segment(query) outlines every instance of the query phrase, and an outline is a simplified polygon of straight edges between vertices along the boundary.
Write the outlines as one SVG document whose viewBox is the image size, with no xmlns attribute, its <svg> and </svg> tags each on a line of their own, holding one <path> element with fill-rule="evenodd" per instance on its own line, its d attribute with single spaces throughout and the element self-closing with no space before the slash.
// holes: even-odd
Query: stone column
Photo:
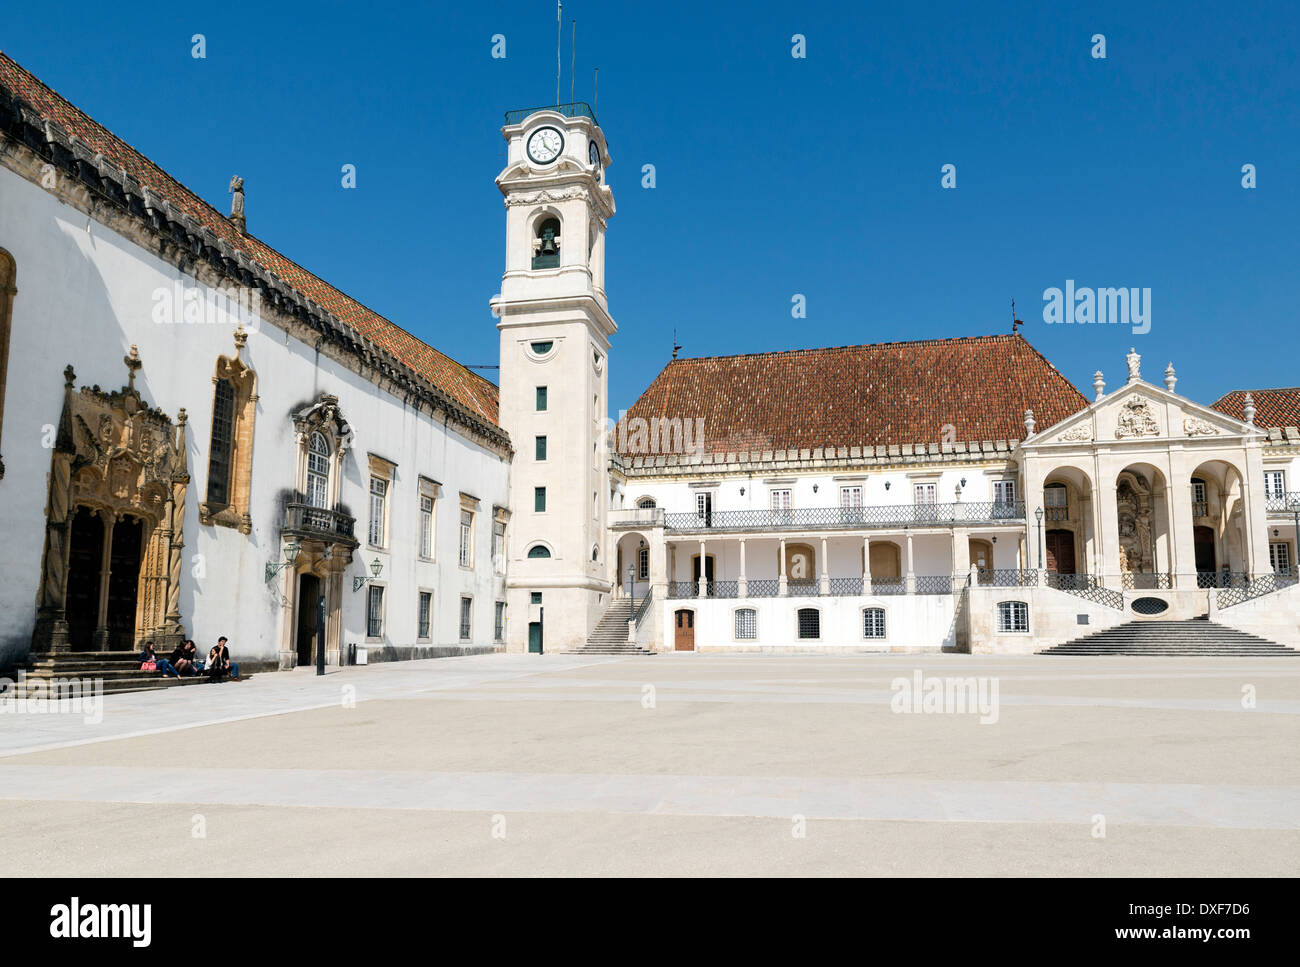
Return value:
<svg viewBox="0 0 1300 967">
<path fill-rule="evenodd" d="M 699 540 L 699 547 L 700 575 L 698 581 L 698 597 L 702 598 L 707 595 L 707 582 L 706 569 L 707 565 L 706 550 L 706 543 L 704 539 Z"/>
<path fill-rule="evenodd" d="M 952 534 L 951 560 L 952 564 L 952 582 L 954 589 L 961 586 L 970 570 L 970 563 L 969 530 L 964 528 L 954 528 Z"/>
<path fill-rule="evenodd" d="M 862 568 L 863 586 L 863 593 L 868 595 L 872 593 L 870 562 L 870 541 L 869 536 L 864 535 L 863 540 L 863 564 Z"/>
<path fill-rule="evenodd" d="M 746 547 L 746 543 L 743 537 L 739 541 L 739 551 L 740 569 L 738 577 L 738 597 L 747 597 Z"/>
<path fill-rule="evenodd" d="M 785 538 L 781 538 L 779 544 L 779 555 L 778 564 L 779 572 L 778 585 L 778 592 L 779 596 L 786 596 L 788 592 L 788 584 L 786 572 L 786 542 Z"/>
<path fill-rule="evenodd" d="M 819 572 L 819 593 L 824 596 L 829 595 L 830 591 L 830 584 L 828 554 L 828 540 L 824 536 L 821 540 L 821 564 Z"/>
<path fill-rule="evenodd" d="M 92 639 L 94 649 L 98 651 L 108 651 L 109 635 L 107 627 L 107 611 L 109 600 L 109 588 L 111 576 L 111 558 L 115 517 L 107 511 L 100 511 L 99 515 L 104 524 L 105 534 L 103 544 L 101 561 L 96 630 Z"/>
<path fill-rule="evenodd" d="M 1116 500 L 1116 487 L 1113 477 L 1100 486 L 1097 514 L 1101 522 L 1101 546 L 1104 556 L 1099 572 L 1099 577 L 1105 576 L 1104 585 L 1116 589 L 1122 588 L 1120 575 L 1118 518 Z"/>
<path fill-rule="evenodd" d="M 905 583 L 905 593 L 910 594 L 914 594 L 916 589 L 913 565 L 913 537 L 911 531 L 909 530 L 906 537 L 906 560 Z"/>
</svg>

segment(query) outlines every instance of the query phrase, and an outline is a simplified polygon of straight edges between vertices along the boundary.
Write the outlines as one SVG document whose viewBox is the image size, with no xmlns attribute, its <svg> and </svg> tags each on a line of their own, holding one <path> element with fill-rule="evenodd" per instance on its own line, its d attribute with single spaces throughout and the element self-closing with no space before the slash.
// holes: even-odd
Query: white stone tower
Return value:
<svg viewBox="0 0 1300 967">
<path fill-rule="evenodd" d="M 608 496 L 606 437 L 608 351 L 617 326 L 608 312 L 604 276 L 604 239 L 607 220 L 614 212 L 614 200 L 602 174 L 610 161 L 603 135 L 587 105 L 578 104 L 509 114 L 502 132 L 509 145 L 506 167 L 496 179 L 506 205 L 506 259 L 501 291 L 491 302 L 500 333 L 500 423 L 510 435 L 515 452 L 511 469 L 511 515 L 507 530 L 508 652 L 543 649 L 566 652 L 583 645 L 606 607 L 612 590 L 604 554 Z"/>
</svg>

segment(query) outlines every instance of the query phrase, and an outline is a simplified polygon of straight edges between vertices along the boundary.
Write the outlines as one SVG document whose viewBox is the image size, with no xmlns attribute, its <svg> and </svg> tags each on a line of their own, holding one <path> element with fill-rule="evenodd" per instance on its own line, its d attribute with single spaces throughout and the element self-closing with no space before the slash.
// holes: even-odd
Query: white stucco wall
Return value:
<svg viewBox="0 0 1300 967">
<path fill-rule="evenodd" d="M 501 580 L 492 572 L 491 519 L 493 504 L 506 505 L 509 461 L 380 390 L 363 377 L 319 354 L 258 317 L 252 323 L 244 358 L 258 376 L 251 500 L 252 534 L 199 524 L 197 504 L 205 495 L 215 361 L 219 355 L 234 355 L 233 324 L 160 325 L 152 321 L 156 290 L 199 283 L 94 221 L 9 170 L 0 168 L 0 245 L 13 255 L 17 269 L 3 442 L 7 474 L 0 484 L 0 528 L 7 550 L 0 558 L 0 665 L 27 651 L 34 619 L 42 556 L 50 431 L 61 415 L 64 365 L 74 365 L 78 386 L 96 384 L 113 390 L 127 382 L 123 355 L 135 344 L 144 363 L 135 383 L 145 400 L 174 419 L 182 406 L 189 414 L 188 455 L 191 480 L 187 501 L 181 609 L 186 629 L 201 645 L 227 634 L 237 657 L 274 659 L 281 630 L 278 582 L 264 582 L 264 565 L 279 558 L 280 499 L 294 487 L 297 455 L 291 415 L 325 393 L 335 394 L 355 436 L 343 467 L 341 503 L 357 520 L 358 551 L 345 579 L 342 644 L 365 643 L 365 592 L 351 593 L 351 578 L 378 556 L 384 564 L 381 582 L 387 584 L 385 644 L 415 645 L 418 588 L 434 590 L 434 644 L 458 644 L 458 599 L 462 593 L 474 595 L 473 645 L 492 646 L 493 602 L 501 597 Z M 376 552 L 366 546 L 370 451 L 398 464 L 390 498 L 390 548 Z M 439 481 L 436 564 L 418 562 L 418 475 Z M 482 509 L 475 526 L 475 568 L 469 572 L 457 566 L 458 495 L 462 490 L 479 498 Z"/>
</svg>

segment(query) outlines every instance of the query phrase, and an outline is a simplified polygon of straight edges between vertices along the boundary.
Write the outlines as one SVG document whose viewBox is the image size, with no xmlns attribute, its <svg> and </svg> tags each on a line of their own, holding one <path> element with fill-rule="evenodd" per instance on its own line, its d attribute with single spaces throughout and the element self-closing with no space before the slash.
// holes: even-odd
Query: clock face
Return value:
<svg viewBox="0 0 1300 967">
<path fill-rule="evenodd" d="M 591 164 L 599 164 L 600 160 L 600 152 L 596 143 L 593 141 L 589 143 L 589 159 Z"/>
<path fill-rule="evenodd" d="M 527 142 L 527 152 L 530 159 L 539 164 L 547 164 L 555 160 L 563 149 L 564 141 L 562 133 L 554 127 L 543 127 L 536 130 L 529 138 Z"/>
</svg>

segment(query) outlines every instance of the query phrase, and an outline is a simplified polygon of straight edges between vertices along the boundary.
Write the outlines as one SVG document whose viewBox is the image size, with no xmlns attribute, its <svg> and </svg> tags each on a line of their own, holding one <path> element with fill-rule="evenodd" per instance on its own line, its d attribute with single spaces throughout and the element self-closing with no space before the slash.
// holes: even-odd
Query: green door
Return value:
<svg viewBox="0 0 1300 967">
<path fill-rule="evenodd" d="M 542 629 L 542 624 L 539 622 L 531 622 L 529 625 L 529 653 L 541 654 L 543 652 Z"/>
</svg>

